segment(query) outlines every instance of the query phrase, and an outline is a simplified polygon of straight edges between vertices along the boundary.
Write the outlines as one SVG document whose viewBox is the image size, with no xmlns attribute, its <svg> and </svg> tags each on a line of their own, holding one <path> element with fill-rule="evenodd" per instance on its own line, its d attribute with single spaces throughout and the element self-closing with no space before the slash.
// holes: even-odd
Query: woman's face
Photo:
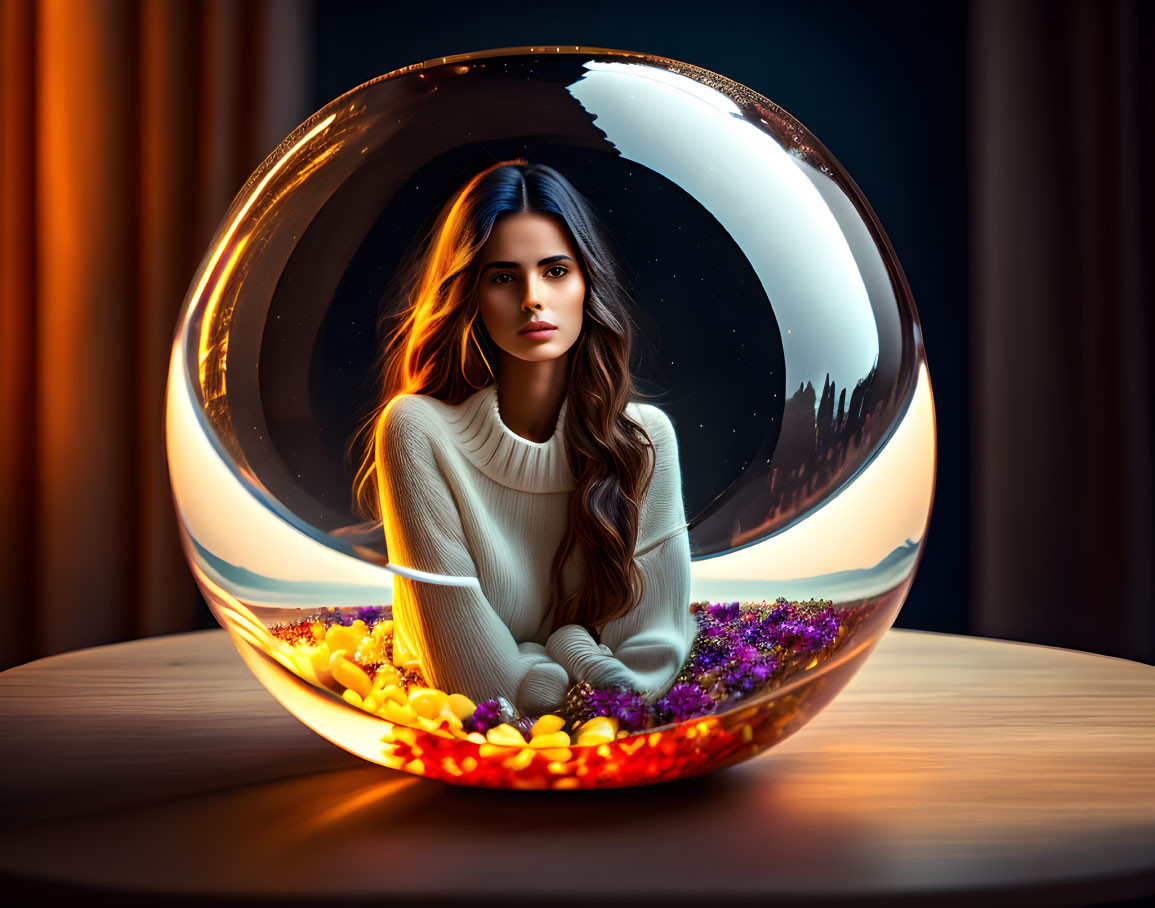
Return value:
<svg viewBox="0 0 1155 908">
<path fill-rule="evenodd" d="M 494 343 L 505 353 L 530 362 L 552 360 L 562 356 L 576 343 L 582 328 L 586 285 L 573 248 L 564 229 L 553 217 L 535 213 L 518 213 L 499 217 L 479 254 L 481 269 L 478 288 L 480 317 Z M 535 322 L 543 322 L 553 327 L 527 331 Z"/>
</svg>

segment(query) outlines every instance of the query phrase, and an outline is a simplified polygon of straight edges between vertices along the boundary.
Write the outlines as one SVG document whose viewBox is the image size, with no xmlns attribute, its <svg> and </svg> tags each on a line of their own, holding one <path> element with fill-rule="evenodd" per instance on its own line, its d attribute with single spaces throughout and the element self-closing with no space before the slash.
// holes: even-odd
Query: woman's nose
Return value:
<svg viewBox="0 0 1155 908">
<path fill-rule="evenodd" d="M 542 307 L 541 296 L 541 292 L 537 281 L 531 279 L 526 281 L 522 306 L 523 310 L 530 309 L 539 309 Z"/>
</svg>

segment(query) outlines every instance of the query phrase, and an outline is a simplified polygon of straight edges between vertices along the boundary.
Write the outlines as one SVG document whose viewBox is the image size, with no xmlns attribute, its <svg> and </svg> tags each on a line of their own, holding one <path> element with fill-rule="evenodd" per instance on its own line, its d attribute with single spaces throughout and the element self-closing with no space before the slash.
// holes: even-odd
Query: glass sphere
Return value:
<svg viewBox="0 0 1155 908">
<path fill-rule="evenodd" d="M 184 550 L 200 588 L 249 667 L 283 705 L 324 737 L 369 761 L 461 785 L 563 789 L 643 784 L 703 773 L 747 759 L 796 731 L 844 687 L 893 621 L 913 580 L 929 519 L 936 467 L 933 404 L 917 315 L 899 264 L 877 220 L 851 179 L 815 137 L 771 101 L 721 76 L 672 60 L 594 47 L 511 48 L 434 60 L 375 79 L 334 100 L 292 133 L 249 179 L 225 217 L 190 287 L 173 343 L 167 394 L 167 449 Z M 507 700 L 478 701 L 425 684 L 418 666 L 394 660 L 393 591 L 404 566 L 392 563 L 381 526 L 355 513 L 350 445 L 375 393 L 378 327 L 395 271 L 436 212 L 466 179 L 497 162 L 516 158 L 550 165 L 565 174 L 598 211 L 628 265 L 637 330 L 629 367 L 639 389 L 669 416 L 676 434 L 691 558 L 688 602 L 697 635 L 674 685 L 660 694 L 575 685 L 564 709 L 544 718 L 519 715 Z"/>
</svg>

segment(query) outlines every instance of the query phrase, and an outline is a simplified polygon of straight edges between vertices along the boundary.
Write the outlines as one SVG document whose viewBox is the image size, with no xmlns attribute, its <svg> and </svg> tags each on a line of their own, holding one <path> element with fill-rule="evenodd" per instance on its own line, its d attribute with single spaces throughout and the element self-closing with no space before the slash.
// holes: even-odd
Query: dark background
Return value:
<svg viewBox="0 0 1155 908">
<path fill-rule="evenodd" d="M 164 454 L 163 388 L 177 312 L 231 199 L 279 141 L 314 111 L 366 80 L 423 60 L 493 48 L 559 43 L 630 50 L 680 60 L 727 76 L 778 103 L 814 133 L 857 183 L 889 236 L 918 306 L 935 398 L 939 444 L 936 498 L 922 563 L 898 626 L 1023 640 L 1155 662 L 1155 376 L 1151 356 L 1155 319 L 1155 59 L 1147 47 L 1155 29 L 1155 4 L 1146 0 L 891 0 L 884 2 L 583 3 L 559 6 L 440 3 L 434 5 L 306 0 L 88 0 L 82 3 L 6 0 L 0 7 L 0 131 L 0 439 L 0 618 L 0 667 L 80 647 L 213 625 L 178 546 Z"/>
<path fill-rule="evenodd" d="M 1152 424 L 1151 308 L 1152 182 L 1142 162 L 1155 160 L 1151 65 L 1144 44 L 1155 32 L 1154 4 L 1142 2 L 889 2 L 588 3 L 563 7 L 439 5 L 431 18 L 407 5 L 340 2 L 319 5 L 315 21 L 314 108 L 375 75 L 429 58 L 495 47 L 563 43 L 635 50 L 692 63 L 747 85 L 785 108 L 818 136 L 856 181 L 881 221 L 908 279 L 921 319 L 936 404 L 939 449 L 936 496 L 924 557 L 897 626 L 1012 637 L 1155 661 L 1155 609 L 1151 562 L 1155 555 Z"/>
<path fill-rule="evenodd" d="M 885 228 L 910 283 L 922 322 L 938 417 L 939 463 L 934 511 L 918 576 L 896 625 L 965 634 L 969 630 L 968 377 L 966 114 L 966 8 L 964 3 L 730 3 L 723 6 L 700 3 L 629 4 L 596 2 L 562 8 L 492 7 L 473 4 L 438 4 L 437 15 L 401 4 L 336 2 L 320 4 L 316 16 L 313 109 L 318 109 L 348 89 L 383 73 L 431 58 L 492 48 L 560 43 L 638 51 L 683 61 L 720 73 L 761 93 L 796 117 L 826 145 L 860 187 Z"/>
</svg>

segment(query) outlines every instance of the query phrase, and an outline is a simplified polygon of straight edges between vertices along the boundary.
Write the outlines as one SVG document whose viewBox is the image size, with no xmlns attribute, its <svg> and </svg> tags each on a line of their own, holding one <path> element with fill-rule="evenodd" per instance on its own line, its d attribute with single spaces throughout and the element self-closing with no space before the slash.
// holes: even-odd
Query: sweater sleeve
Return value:
<svg viewBox="0 0 1155 908">
<path fill-rule="evenodd" d="M 420 399 L 406 396 L 393 401 L 378 424 L 376 439 L 376 466 L 383 522 L 391 567 L 395 567 L 393 614 L 397 636 L 419 661 L 426 681 L 445 692 L 465 694 L 476 702 L 499 696 L 507 698 L 525 715 L 540 715 L 561 706 L 568 686 L 568 672 L 550 658 L 540 645 L 519 645 L 483 594 L 450 484 L 440 466 L 437 448 L 427 431 L 429 415 L 423 413 Z M 434 576 L 420 580 L 419 572 Z"/>
<path fill-rule="evenodd" d="M 651 406 L 647 428 L 658 454 L 653 478 L 643 501 L 635 559 L 644 581 L 643 597 L 625 615 L 606 624 L 600 635 L 604 646 L 599 647 L 584 627 L 568 624 L 553 633 L 547 643 L 547 652 L 575 678 L 599 687 L 624 685 L 644 693 L 652 701 L 665 692 L 677 675 L 690 650 L 696 627 L 689 609 L 690 583 L 690 554 L 676 437 L 667 415 Z"/>
</svg>

